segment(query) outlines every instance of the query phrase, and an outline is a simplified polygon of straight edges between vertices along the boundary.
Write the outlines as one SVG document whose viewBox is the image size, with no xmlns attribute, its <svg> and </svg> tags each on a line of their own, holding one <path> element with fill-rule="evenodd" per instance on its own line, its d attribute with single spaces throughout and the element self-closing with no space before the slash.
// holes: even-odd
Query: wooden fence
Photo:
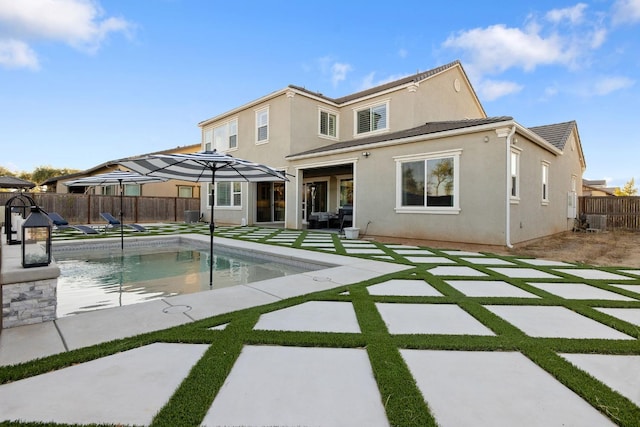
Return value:
<svg viewBox="0 0 640 427">
<path fill-rule="evenodd" d="M 622 229 L 640 231 L 640 197 L 627 197 L 583 196 L 579 198 L 579 214 L 596 215 L 607 215 L 607 229 Z"/>
<path fill-rule="evenodd" d="M 104 224 L 105 220 L 100 217 L 100 212 L 108 212 L 119 219 L 120 207 L 120 196 L 91 195 L 83 194 L 33 193 L 25 193 L 34 199 L 37 205 L 47 212 L 57 212 L 71 224 Z M 200 212 L 200 199 L 195 198 L 129 196 L 123 196 L 124 223 L 139 222 L 180 222 L 185 220 L 185 211 L 195 211 Z M 4 207 L 9 198 L 13 197 L 17 193 L 0 192 L 0 206 Z"/>
</svg>

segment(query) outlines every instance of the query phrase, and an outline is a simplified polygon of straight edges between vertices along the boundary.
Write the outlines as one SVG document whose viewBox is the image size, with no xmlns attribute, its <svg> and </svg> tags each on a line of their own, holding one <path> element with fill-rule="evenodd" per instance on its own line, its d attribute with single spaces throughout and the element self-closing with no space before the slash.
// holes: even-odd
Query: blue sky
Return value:
<svg viewBox="0 0 640 427">
<path fill-rule="evenodd" d="M 640 109 L 640 0 L 546 1 L 493 1 L 483 8 L 477 1 L 404 1 L 375 3 L 360 0 L 311 2 L 305 0 L 237 1 L 193 0 L 0 0 L 0 165 L 15 172 L 32 170 L 38 166 L 85 169 L 109 160 L 200 142 L 199 122 L 294 83 L 334 98 L 460 59 L 489 116 L 509 115 L 526 127 L 576 120 L 587 161 L 586 179 L 607 179 L 612 186 L 621 186 L 632 177 L 640 181 L 640 139 L 636 120 Z"/>
</svg>

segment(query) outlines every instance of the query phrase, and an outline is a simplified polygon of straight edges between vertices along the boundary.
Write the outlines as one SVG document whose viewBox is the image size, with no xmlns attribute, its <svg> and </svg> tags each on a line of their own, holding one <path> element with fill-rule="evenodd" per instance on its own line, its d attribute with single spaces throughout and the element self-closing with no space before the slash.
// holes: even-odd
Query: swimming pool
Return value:
<svg viewBox="0 0 640 427">
<path fill-rule="evenodd" d="M 53 255 L 61 272 L 58 282 L 57 295 L 57 317 L 63 317 L 88 311 L 133 304 L 172 296 L 209 290 L 209 259 L 213 262 L 214 270 L 213 289 L 234 286 L 326 268 L 327 265 L 274 256 L 263 252 L 245 251 L 214 245 L 214 255 L 210 258 L 208 245 L 200 241 L 174 238 L 131 242 L 122 253 L 119 244 L 54 245 Z"/>
</svg>

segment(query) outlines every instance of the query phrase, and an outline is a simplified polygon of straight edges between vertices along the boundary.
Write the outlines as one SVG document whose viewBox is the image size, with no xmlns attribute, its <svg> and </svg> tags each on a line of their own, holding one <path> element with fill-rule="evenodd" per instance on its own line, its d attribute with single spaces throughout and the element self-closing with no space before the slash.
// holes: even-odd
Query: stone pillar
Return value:
<svg viewBox="0 0 640 427">
<path fill-rule="evenodd" d="M 54 320 L 56 316 L 57 296 L 57 279 L 60 274 L 58 266 L 53 261 L 49 266 L 29 268 L 23 268 L 21 262 L 21 245 L 6 245 L 6 239 L 2 238 L 0 242 L 0 301 L 2 305 L 2 319 L 0 319 L 0 329 L 48 321 Z"/>
</svg>

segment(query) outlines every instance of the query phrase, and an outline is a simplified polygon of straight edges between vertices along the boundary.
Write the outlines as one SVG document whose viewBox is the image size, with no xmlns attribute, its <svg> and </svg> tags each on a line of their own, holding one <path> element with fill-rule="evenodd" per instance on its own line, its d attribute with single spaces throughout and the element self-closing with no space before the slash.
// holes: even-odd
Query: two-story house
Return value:
<svg viewBox="0 0 640 427">
<path fill-rule="evenodd" d="M 218 183 L 213 201 L 202 191 L 202 212 L 211 212 L 210 202 L 215 203 L 215 222 L 231 224 L 279 224 L 292 229 L 304 229 L 314 212 L 335 213 L 346 206 L 353 211 L 353 225 L 368 235 L 389 236 L 511 246 L 509 245 L 571 229 L 583 171 L 586 167 L 576 123 L 572 121 L 527 129 L 510 117 L 487 117 L 459 61 L 340 98 L 331 98 L 292 85 L 200 123 L 203 149 L 214 149 L 286 171 L 292 177 L 288 183 Z"/>
</svg>

